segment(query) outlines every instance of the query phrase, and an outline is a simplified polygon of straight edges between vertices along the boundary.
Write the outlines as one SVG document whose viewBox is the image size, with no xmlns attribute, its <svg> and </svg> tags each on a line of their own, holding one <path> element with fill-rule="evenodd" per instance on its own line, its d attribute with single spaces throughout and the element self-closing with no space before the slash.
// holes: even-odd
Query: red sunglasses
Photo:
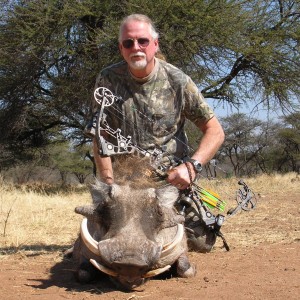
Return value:
<svg viewBox="0 0 300 300">
<path fill-rule="evenodd" d="M 141 48 L 145 48 L 149 45 L 150 41 L 148 38 L 139 38 L 135 40 L 139 43 L 138 44 Z M 127 39 L 123 41 L 122 40 L 122 45 L 125 49 L 129 49 L 133 47 L 134 45 L 134 43 L 135 39 Z"/>
</svg>

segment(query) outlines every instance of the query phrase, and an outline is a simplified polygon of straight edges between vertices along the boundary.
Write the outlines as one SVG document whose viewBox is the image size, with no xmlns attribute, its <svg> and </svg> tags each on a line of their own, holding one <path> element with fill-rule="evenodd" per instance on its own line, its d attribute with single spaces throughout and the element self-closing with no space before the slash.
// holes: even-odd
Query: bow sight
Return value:
<svg viewBox="0 0 300 300">
<path fill-rule="evenodd" d="M 120 128 L 114 129 L 110 127 L 107 120 L 107 116 L 104 111 L 107 108 L 122 101 L 122 98 L 116 96 L 108 89 L 104 87 L 100 87 L 95 90 L 94 95 L 95 100 L 99 106 L 98 112 L 94 115 L 92 123 L 89 129 L 89 135 L 95 135 L 100 155 L 104 156 L 108 156 L 137 153 L 149 158 L 151 167 L 153 167 L 156 174 L 160 177 L 166 178 L 169 169 L 185 162 L 185 159 L 180 159 L 162 150 L 161 147 L 148 150 L 143 149 L 133 142 L 131 136 L 124 137 Z M 228 252 L 229 247 L 220 229 L 225 220 L 225 216 L 220 213 L 214 214 L 212 211 L 216 209 L 224 213 L 226 202 L 220 199 L 220 196 L 214 192 L 206 190 L 199 186 L 193 181 L 186 190 L 182 191 L 177 203 L 179 213 L 185 216 L 186 209 L 192 206 L 196 208 L 197 214 L 207 227 L 223 240 L 224 246 Z M 244 181 L 240 180 L 238 184 L 244 187 L 238 190 L 236 199 L 237 206 L 227 211 L 227 218 L 231 217 L 241 210 L 249 210 L 255 208 L 257 200 L 254 194 Z M 186 229 L 190 232 L 194 230 L 190 228 Z M 167 163 L 164 159 L 167 158 Z"/>
</svg>

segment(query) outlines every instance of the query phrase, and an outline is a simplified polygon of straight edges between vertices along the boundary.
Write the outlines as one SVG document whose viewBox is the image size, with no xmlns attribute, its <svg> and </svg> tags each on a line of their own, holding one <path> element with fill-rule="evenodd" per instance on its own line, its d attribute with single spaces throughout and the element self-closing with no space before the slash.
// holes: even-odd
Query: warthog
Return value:
<svg viewBox="0 0 300 300">
<path fill-rule="evenodd" d="M 128 186 L 112 185 L 97 182 L 92 188 L 91 192 L 93 200 L 91 205 L 76 207 L 75 212 L 84 216 L 80 230 L 80 234 L 74 246 L 73 257 L 78 261 L 79 265 L 76 275 L 79 282 L 88 282 L 93 279 L 97 269 L 109 275 L 121 287 L 129 290 L 141 285 L 149 278 L 164 272 L 174 266 L 178 276 L 183 277 L 195 277 L 195 267 L 190 264 L 187 255 L 187 243 L 183 224 L 183 217 L 177 214 L 174 208 L 174 204 L 178 197 L 178 190 L 174 187 L 169 185 L 158 188 L 135 189 Z"/>
</svg>

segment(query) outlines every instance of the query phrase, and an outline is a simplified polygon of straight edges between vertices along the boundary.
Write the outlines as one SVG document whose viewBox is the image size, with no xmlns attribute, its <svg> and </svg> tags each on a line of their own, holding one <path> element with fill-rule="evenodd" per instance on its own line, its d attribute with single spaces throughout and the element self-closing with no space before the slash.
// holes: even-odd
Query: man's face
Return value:
<svg viewBox="0 0 300 300">
<path fill-rule="evenodd" d="M 145 77 L 150 74 L 154 67 L 154 56 L 158 49 L 158 40 L 153 40 L 150 33 L 150 26 L 146 23 L 134 20 L 132 20 L 125 24 L 121 36 L 121 42 L 119 45 L 120 51 L 124 59 L 128 64 L 131 71 L 135 76 L 140 77 Z"/>
</svg>

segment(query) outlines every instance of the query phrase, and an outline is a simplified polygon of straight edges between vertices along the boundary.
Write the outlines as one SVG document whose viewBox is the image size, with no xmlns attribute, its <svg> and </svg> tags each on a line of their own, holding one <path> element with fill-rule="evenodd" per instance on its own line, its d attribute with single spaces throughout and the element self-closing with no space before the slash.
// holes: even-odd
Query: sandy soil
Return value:
<svg viewBox="0 0 300 300">
<path fill-rule="evenodd" d="M 231 249 L 228 253 L 222 247 L 222 242 L 218 241 L 213 252 L 207 254 L 193 253 L 189 254 L 191 262 L 196 264 L 198 272 L 195 278 L 190 279 L 174 278 L 152 279 L 142 287 L 132 292 L 125 292 L 117 290 L 107 278 L 87 285 L 80 285 L 74 280 L 73 271 L 75 267 L 70 260 L 63 259 L 62 253 L 63 249 L 58 247 L 50 247 L 46 249 L 37 245 L 36 249 L 21 250 L 16 253 L 0 255 L 0 297 L 5 300 L 16 299 L 43 299 L 47 300 L 66 299 L 82 300 L 87 299 L 111 299 L 120 300 L 149 299 L 172 300 L 201 299 L 300 299 L 300 255 L 300 236 L 299 231 L 300 227 L 299 208 L 300 195 L 296 193 L 285 197 L 283 193 L 262 195 L 255 210 L 248 212 L 243 212 L 226 221 L 222 230 Z"/>
</svg>

